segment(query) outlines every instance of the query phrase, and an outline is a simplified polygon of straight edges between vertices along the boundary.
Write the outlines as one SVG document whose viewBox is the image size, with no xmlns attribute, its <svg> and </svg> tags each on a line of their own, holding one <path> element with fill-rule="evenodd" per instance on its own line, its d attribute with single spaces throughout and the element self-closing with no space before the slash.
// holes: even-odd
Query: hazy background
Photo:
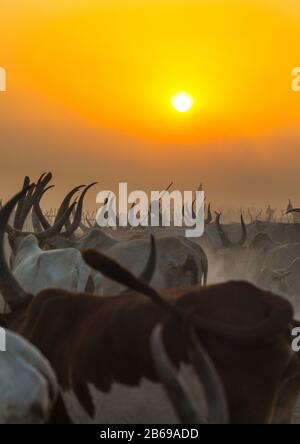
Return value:
<svg viewBox="0 0 300 444">
<path fill-rule="evenodd" d="M 50 191 L 46 201 L 52 207 L 71 186 L 98 180 L 99 188 L 115 190 L 118 182 L 127 181 L 131 189 L 155 190 L 164 188 L 172 179 L 179 190 L 195 189 L 202 181 L 209 199 L 217 205 L 271 205 L 283 207 L 291 197 L 295 206 L 300 206 L 300 94 L 291 90 L 291 69 L 300 65 L 300 2 L 296 0 L 202 1 L 56 0 L 41 2 L 37 0 L 1 0 L 0 21 L 0 63 L 7 71 L 7 92 L 0 95 L 0 195 L 5 199 L 19 187 L 25 174 L 30 174 L 34 180 L 41 172 L 52 170 L 56 189 Z M 196 100 L 193 109 L 183 115 L 172 109 L 170 103 L 171 95 L 182 90 L 189 92 Z M 89 192 L 89 205 L 95 207 L 95 192 Z"/>
</svg>

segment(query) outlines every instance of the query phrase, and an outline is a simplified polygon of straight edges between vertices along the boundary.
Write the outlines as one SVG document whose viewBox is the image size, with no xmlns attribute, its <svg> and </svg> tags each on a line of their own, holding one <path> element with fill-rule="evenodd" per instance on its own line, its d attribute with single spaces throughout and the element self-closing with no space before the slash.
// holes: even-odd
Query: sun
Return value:
<svg viewBox="0 0 300 444">
<path fill-rule="evenodd" d="M 192 107 L 193 103 L 193 98 L 188 93 L 184 92 L 180 92 L 178 93 L 177 93 L 172 97 L 171 102 L 172 105 L 177 111 L 182 113 L 187 111 Z"/>
</svg>

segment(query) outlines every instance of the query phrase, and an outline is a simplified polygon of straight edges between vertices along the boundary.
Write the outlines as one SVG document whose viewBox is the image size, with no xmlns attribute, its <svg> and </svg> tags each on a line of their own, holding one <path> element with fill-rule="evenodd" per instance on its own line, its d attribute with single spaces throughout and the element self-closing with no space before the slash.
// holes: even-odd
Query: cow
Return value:
<svg viewBox="0 0 300 444">
<path fill-rule="evenodd" d="M 44 217 L 40 223 L 41 217 L 39 203 L 42 196 L 51 186 L 45 189 L 52 177 L 51 173 L 41 175 L 36 185 L 30 183 L 30 177 L 25 177 L 23 187 L 28 187 L 27 192 L 19 203 L 14 217 L 13 226 L 7 225 L 8 239 L 12 252 L 10 261 L 12 269 L 17 279 L 27 291 L 38 292 L 44 288 L 51 287 L 67 289 L 74 291 L 83 291 L 87 289 L 90 291 L 94 288 L 92 278 L 93 274 L 83 261 L 79 251 L 74 248 L 45 251 L 43 248 L 48 237 L 56 236 L 66 224 L 66 229 L 62 232 L 61 236 L 72 236 L 79 224 L 81 217 L 84 198 L 87 192 L 95 183 L 86 186 L 78 186 L 71 190 L 64 199 L 58 211 L 53 226 L 46 222 Z M 33 205 L 33 226 L 37 229 L 34 234 L 22 231 L 23 226 Z M 72 196 L 84 187 L 75 210 L 76 203 L 70 204 Z M 68 219 L 74 209 L 74 219 L 71 224 Z"/>
<path fill-rule="evenodd" d="M 38 291 L 45 287 L 45 283 L 60 288 L 83 290 L 93 288 L 96 293 L 101 294 L 107 291 L 111 294 L 116 294 L 124 289 L 119 286 L 90 272 L 90 276 L 86 272 L 86 268 L 82 265 L 75 249 L 94 248 L 107 254 L 123 263 L 138 275 L 142 273 L 143 259 L 148 252 L 148 239 L 143 236 L 138 238 L 120 241 L 105 233 L 99 227 L 94 227 L 82 236 L 75 234 L 74 229 L 78 228 L 82 213 L 83 200 L 86 193 L 94 183 L 84 188 L 75 211 L 74 203 L 69 207 L 72 198 L 77 191 L 84 186 L 78 186 L 71 190 L 64 199 L 58 211 L 52 228 L 44 216 L 39 204 L 41 198 L 50 187 L 45 188 L 53 176 L 49 173 L 41 176 L 37 183 L 35 193 L 28 177 L 24 181 L 24 186 L 29 186 L 29 190 L 18 206 L 17 213 L 22 213 L 22 220 L 15 227 L 18 231 L 10 229 L 11 237 L 10 242 L 14 244 L 13 240 L 26 236 L 20 230 L 32 205 L 34 206 L 33 218 L 36 229 L 35 236 L 43 241 L 42 248 L 54 250 L 53 259 L 51 254 L 44 255 L 43 250 L 38 248 L 32 238 L 14 248 L 16 256 L 24 258 L 22 249 L 26 248 L 25 257 L 29 258 L 33 254 L 40 263 L 42 257 L 46 263 L 55 261 L 57 257 L 61 258 L 69 268 L 71 275 L 65 272 L 65 267 L 61 267 L 58 273 L 49 273 L 47 267 L 32 291 Z M 189 284 L 199 283 L 206 284 L 208 272 L 208 261 L 204 250 L 197 244 L 181 236 L 165 236 L 157 239 L 158 258 L 157 269 L 153 279 L 153 285 L 159 289 L 182 286 Z M 17 259 L 18 267 L 14 268 L 17 277 L 23 284 L 29 283 L 36 270 L 36 266 L 28 259 L 21 261 Z M 59 233 L 58 223 L 62 229 L 62 221 L 66 226 L 66 230 Z M 74 212 L 73 223 L 70 223 L 67 216 Z M 207 221 L 210 222 L 211 214 L 209 204 Z M 81 269 L 79 275 L 75 270 Z M 82 278 L 76 281 L 78 275 Z M 32 264 L 28 270 L 28 263 Z M 64 253 L 65 248 L 70 250 Z M 53 276 L 57 275 L 56 282 Z M 32 253 L 28 250 L 32 247 Z M 65 282 L 62 288 L 61 282 Z"/>
<path fill-rule="evenodd" d="M 56 401 L 58 393 L 57 379 L 49 363 L 36 348 L 23 338 L 16 334 L 10 331 L 5 331 L 5 346 L 6 350 L 0 352 L 0 424 L 40 424 L 44 423 L 48 420 L 53 405 Z"/>
<path fill-rule="evenodd" d="M 48 359 L 57 374 L 60 395 L 50 418 L 51 422 L 118 423 L 177 423 L 181 420 L 204 423 L 209 422 L 254 423 L 289 422 L 300 386 L 300 363 L 290 344 L 290 327 L 293 317 L 292 306 L 283 298 L 256 288 L 251 284 L 239 281 L 205 287 L 195 285 L 182 289 L 172 289 L 159 292 L 135 277 L 114 261 L 94 250 L 82 251 L 85 261 L 95 269 L 129 289 L 120 296 L 105 295 L 101 298 L 85 293 L 73 293 L 58 289 L 46 289 L 35 295 L 25 292 L 15 279 L 6 263 L 3 251 L 4 230 L 13 207 L 23 195 L 24 190 L 6 203 L 0 212 L 0 290 L 12 312 L 0 316 L 2 325 L 29 339 Z M 182 399 L 178 400 L 178 393 L 183 393 L 189 409 L 182 409 Z M 182 410 L 194 413 L 188 419 Z M 174 380 L 181 391 L 174 390 Z"/>
</svg>

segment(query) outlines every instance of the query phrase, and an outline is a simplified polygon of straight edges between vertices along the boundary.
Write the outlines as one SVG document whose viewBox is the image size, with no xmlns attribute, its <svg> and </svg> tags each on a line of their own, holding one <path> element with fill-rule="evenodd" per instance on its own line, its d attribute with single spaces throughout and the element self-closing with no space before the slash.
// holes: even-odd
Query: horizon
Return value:
<svg viewBox="0 0 300 444">
<path fill-rule="evenodd" d="M 1 171 L 1 196 L 5 199 L 20 187 L 25 172 L 34 179 L 44 171 L 53 170 L 56 187 L 47 195 L 50 205 L 55 205 L 67 190 L 77 184 L 98 180 L 102 189 L 114 189 L 119 182 L 126 181 L 132 189 L 163 189 L 168 182 L 174 181 L 174 189 L 194 191 L 202 181 L 208 199 L 217 206 L 267 206 L 285 207 L 289 198 L 300 207 L 299 143 L 300 93 L 292 89 L 292 70 L 300 64 L 297 45 L 300 39 L 300 5 L 294 0 L 288 0 L 282 5 L 278 0 L 246 1 L 241 4 L 233 0 L 204 2 L 184 1 L 145 1 L 142 5 L 135 1 L 111 2 L 56 0 L 44 8 L 35 0 L 30 0 L 24 5 L 20 0 L 4 1 L 0 21 L 0 41 L 6 43 L 0 47 L 0 64 L 7 72 L 7 92 L 0 95 L 0 132 L 2 152 Z M 193 106 L 185 113 L 179 113 L 171 106 L 172 96 L 184 90 L 193 98 Z M 89 195 L 88 202 L 91 207 L 94 198 Z"/>
</svg>

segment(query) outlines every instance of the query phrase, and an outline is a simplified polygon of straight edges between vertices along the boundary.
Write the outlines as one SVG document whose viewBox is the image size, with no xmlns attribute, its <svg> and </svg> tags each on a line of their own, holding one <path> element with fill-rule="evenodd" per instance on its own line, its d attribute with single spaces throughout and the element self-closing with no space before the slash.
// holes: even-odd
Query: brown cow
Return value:
<svg viewBox="0 0 300 444">
<path fill-rule="evenodd" d="M 59 382 L 61 395 L 52 415 L 52 422 L 141 423 L 172 423 L 188 419 L 173 390 L 172 375 L 181 383 L 181 387 L 188 395 L 189 407 L 197 406 L 199 415 L 192 418 L 196 422 L 220 422 L 226 420 L 226 403 L 231 423 L 289 422 L 300 386 L 300 365 L 291 348 L 289 335 L 293 312 L 290 304 L 282 298 L 243 282 L 232 282 L 204 288 L 196 285 L 186 289 L 163 291 L 162 296 L 111 260 L 92 250 L 84 251 L 83 255 L 88 264 L 133 290 L 119 296 L 99 298 L 89 294 L 74 294 L 61 290 L 47 289 L 34 296 L 25 293 L 14 279 L 5 261 L 3 251 L 3 233 L 11 211 L 23 193 L 19 193 L 4 206 L 0 213 L 0 289 L 12 312 L 2 316 L 3 325 L 21 334 L 37 346 L 48 359 L 55 370 Z"/>
</svg>

